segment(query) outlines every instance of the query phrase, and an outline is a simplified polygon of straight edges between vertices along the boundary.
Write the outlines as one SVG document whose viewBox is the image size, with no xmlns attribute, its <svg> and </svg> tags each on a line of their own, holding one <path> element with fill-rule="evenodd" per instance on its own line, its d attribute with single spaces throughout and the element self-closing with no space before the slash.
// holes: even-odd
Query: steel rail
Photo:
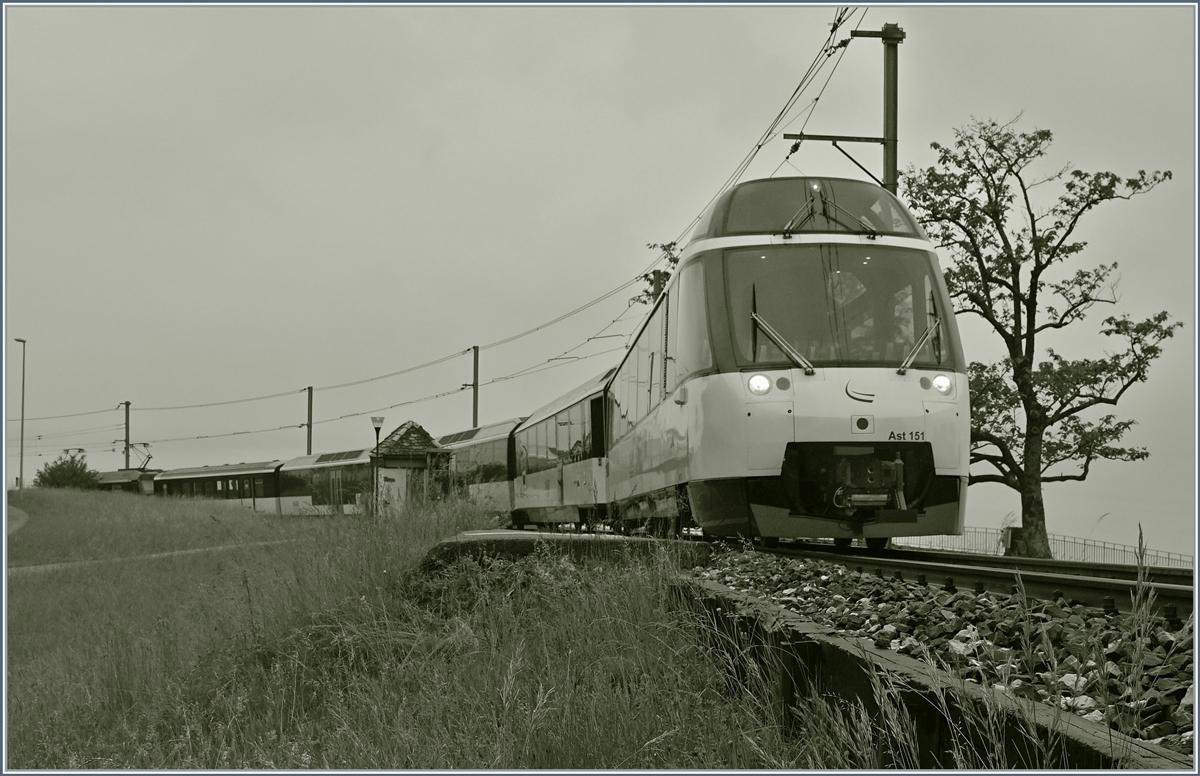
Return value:
<svg viewBox="0 0 1200 776">
<path fill-rule="evenodd" d="M 1138 570 L 1136 566 L 1125 564 L 1057 560 L 958 552 L 950 550 L 892 547 L 885 551 L 872 550 L 859 547 L 852 547 L 845 550 L 834 550 L 849 557 L 872 559 L 884 557 L 912 560 L 920 560 L 1002 568 L 1018 568 L 1024 571 L 1076 575 L 1090 577 L 1137 580 Z M 1146 566 L 1146 578 L 1151 582 L 1191 586 L 1194 578 L 1193 569 L 1156 566 Z M 798 541 L 787 546 L 816 551 L 829 551 L 830 544 L 816 542 Z"/>
<path fill-rule="evenodd" d="M 1070 602 L 1111 611 L 1129 612 L 1139 583 L 1135 580 L 1106 578 L 1069 573 L 1054 573 L 1017 568 L 905 559 L 890 555 L 848 556 L 842 553 L 793 547 L 779 547 L 758 550 L 787 557 L 806 557 L 834 563 L 887 577 L 894 577 L 898 571 L 905 580 L 947 587 L 1011 596 L 1016 585 L 1023 585 L 1026 594 L 1034 597 L 1054 599 L 1061 596 Z M 1159 582 L 1144 582 L 1145 587 L 1153 593 L 1152 610 L 1159 615 L 1172 619 L 1172 606 L 1175 619 L 1186 620 L 1193 610 L 1194 591 L 1192 586 Z"/>
</svg>

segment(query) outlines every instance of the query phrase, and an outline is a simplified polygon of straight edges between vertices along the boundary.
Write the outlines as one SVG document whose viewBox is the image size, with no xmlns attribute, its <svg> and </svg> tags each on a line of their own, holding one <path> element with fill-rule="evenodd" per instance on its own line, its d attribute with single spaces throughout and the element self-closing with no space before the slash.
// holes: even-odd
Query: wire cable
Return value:
<svg viewBox="0 0 1200 776">
<path fill-rule="evenodd" d="M 479 350 L 485 350 L 502 345 L 536 332 L 569 318 L 609 298 L 641 280 L 642 275 L 647 273 L 660 262 L 661 258 L 652 263 L 649 267 L 636 277 L 613 289 L 605 294 L 550 321 L 515 335 L 481 346 Z"/>
<path fill-rule="evenodd" d="M 265 433 L 297 428 L 305 428 L 307 424 L 293 424 L 278 427 L 254 430 L 229 432 L 218 434 L 202 435 L 190 437 L 173 438 L 153 440 L 144 444 L 159 444 L 175 442 L 199 440 Z"/>
<path fill-rule="evenodd" d="M 69 418 L 100 414 L 107 412 L 117 411 L 114 409 L 104 409 L 88 412 L 76 413 L 59 415 L 28 418 L 24 418 L 24 422 Z M 7 422 L 19 422 L 21 418 L 8 418 Z"/>
<path fill-rule="evenodd" d="M 462 392 L 468 389 L 470 385 L 423 397 L 394 404 L 384 407 L 344 415 L 319 421 L 315 421 L 314 425 L 324 424 L 350 418 L 355 418 L 400 407 L 432 400 Z"/>
<path fill-rule="evenodd" d="M 268 395 L 248 398 L 206 403 L 163 407 L 141 407 L 134 405 L 129 406 L 131 411 L 169 411 L 221 406 L 259 401 L 283 397 L 306 391 L 307 388 Z"/>
<path fill-rule="evenodd" d="M 472 347 L 461 351 L 418 365 L 375 377 L 339 384 L 314 388 L 314 392 L 338 389 L 367 383 L 401 375 L 436 365 L 468 353 L 472 352 Z"/>
<path fill-rule="evenodd" d="M 123 428 L 124 424 L 113 424 L 107 426 L 50 433 L 34 434 L 27 434 L 25 438 L 27 443 L 31 440 L 36 440 L 84 434 L 91 432 L 114 430 Z M 9 444 L 19 444 L 20 438 L 8 438 Z"/>
<path fill-rule="evenodd" d="M 609 353 L 627 350 L 623 346 L 565 360 L 561 357 L 556 357 L 519 371 L 495 378 L 479 385 L 482 386 L 517 378 L 554 368 L 560 367 L 577 361 L 581 361 Z M 556 361 L 560 363 L 552 363 Z"/>
<path fill-rule="evenodd" d="M 808 115 L 800 129 L 800 134 L 802 134 L 812 117 L 816 105 L 823 95 L 847 50 L 849 45 L 839 45 L 841 52 L 830 71 L 817 96 L 806 110 L 808 111 Z M 790 158 L 799 148 L 801 141 L 797 141 L 781 163 L 771 174 L 772 177 Z M 864 9 L 854 30 L 859 29 L 865 19 L 867 9 Z M 782 131 L 805 112 L 802 111 L 778 131 Z M 854 38 L 851 37 L 844 42 L 847 44 Z M 778 132 L 774 134 L 777 136 Z"/>
<path fill-rule="evenodd" d="M 795 105 L 801 95 L 836 50 L 841 49 L 844 57 L 845 45 L 830 47 L 839 28 L 856 10 L 840 6 L 837 10 L 827 39 L 784 106 L 746 156 L 716 193 L 676 239 L 676 243 L 682 241 L 712 203 L 739 180 L 763 146 L 775 138 L 782 129 L 777 129 Z M 566 320 L 592 307 L 637 283 L 668 256 L 665 252 L 633 279 L 588 302 L 544 323 L 511 336 L 480 346 L 480 350 L 487 350 L 518 340 Z M 135 411 L 170 411 L 232 405 L 285 397 L 305 392 L 307 388 L 294 390 L 256 397 L 198 404 L 157 407 L 129 407 Z M 340 389 L 390 378 L 436 365 L 468 353 L 470 348 L 425 363 L 377 376 L 349 382 L 315 388 L 314 392 Z M 546 363 L 565 356 L 593 339 L 622 318 L 632 306 L 627 306 L 626 310 L 597 334 Z M 86 416 L 114 410 L 99 410 L 92 412 L 78 413 L 25 419 L 32 421 Z M 805 126 L 841 59 L 840 55 L 819 94 L 806 109 L 808 116 Z M 458 391 L 453 391 L 382 408 L 390 409 L 408 404 L 440 397 Z M 219 435 L 228 436 L 239 434 L 264 433 L 294 426 L 287 426 L 278 428 Z M 372 413 L 380 410 L 370 410 L 327 420 L 321 423 Z M 212 436 L 197 436 L 163 441 L 182 441 L 186 439 L 204 439 Z M 533 372 L 525 370 L 490 382 Z M 801 111 L 785 127 L 805 112 Z M 859 21 L 860 26 L 865 16 L 865 9 Z M 17 419 L 8 419 L 11 423 Z"/>
</svg>

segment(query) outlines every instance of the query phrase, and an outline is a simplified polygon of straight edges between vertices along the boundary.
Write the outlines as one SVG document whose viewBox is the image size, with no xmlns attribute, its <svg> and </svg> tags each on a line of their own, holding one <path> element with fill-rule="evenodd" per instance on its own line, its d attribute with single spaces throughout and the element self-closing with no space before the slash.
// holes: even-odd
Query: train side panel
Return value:
<svg viewBox="0 0 1200 776">
<path fill-rule="evenodd" d="M 506 481 L 472 484 L 468 486 L 468 494 L 471 500 L 484 508 L 500 512 L 507 513 L 512 510 L 512 499 L 511 482 Z"/>
<path fill-rule="evenodd" d="M 591 458 L 563 464 L 551 469 L 530 473 L 517 477 L 513 484 L 513 510 L 520 510 L 528 522 L 538 524 L 545 523 L 580 522 L 580 508 L 593 508 L 607 501 L 606 458 Z"/>
</svg>

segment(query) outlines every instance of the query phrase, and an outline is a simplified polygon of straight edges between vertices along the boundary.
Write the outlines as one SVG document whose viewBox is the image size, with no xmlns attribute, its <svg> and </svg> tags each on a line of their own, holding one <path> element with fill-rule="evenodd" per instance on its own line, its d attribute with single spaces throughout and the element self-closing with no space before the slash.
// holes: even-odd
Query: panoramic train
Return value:
<svg viewBox="0 0 1200 776">
<path fill-rule="evenodd" d="M 960 534 L 964 526 L 969 458 L 969 400 L 965 358 L 934 246 L 908 210 L 890 192 L 869 182 L 828 177 L 787 177 L 743 182 L 718 197 L 702 216 L 679 258 L 677 267 L 617 365 L 527 416 L 439 437 L 435 452 L 449 461 L 449 487 L 510 518 L 513 527 L 571 524 L 675 536 L 689 526 L 715 537 L 748 537 L 772 544 L 780 538 L 827 538 L 844 547 L 859 538 L 869 547 L 884 547 L 892 536 Z M 371 486 L 370 449 L 278 462 L 164 472 L 155 477 L 156 493 L 240 500 L 253 508 L 284 513 L 359 513 Z"/>
<path fill-rule="evenodd" d="M 934 246 L 908 210 L 884 188 L 848 178 L 756 179 L 731 188 L 708 208 L 681 254 L 675 273 L 642 324 L 620 364 L 523 419 L 440 439 L 455 455 L 455 476 L 467 493 L 511 514 L 513 524 L 608 523 L 621 532 L 645 528 L 666 535 L 695 524 L 707 535 L 756 537 L 770 544 L 781 538 L 831 538 L 840 546 L 861 538 L 870 547 L 883 547 L 892 536 L 960 534 L 964 524 L 969 457 L 969 400 L 965 358 Z"/>
<path fill-rule="evenodd" d="M 373 490 L 375 471 L 370 457 L 371 449 L 303 456 L 295 459 L 186 468 L 163 471 L 152 477 L 155 495 L 214 499 L 258 512 L 289 515 L 363 514 Z"/>
</svg>

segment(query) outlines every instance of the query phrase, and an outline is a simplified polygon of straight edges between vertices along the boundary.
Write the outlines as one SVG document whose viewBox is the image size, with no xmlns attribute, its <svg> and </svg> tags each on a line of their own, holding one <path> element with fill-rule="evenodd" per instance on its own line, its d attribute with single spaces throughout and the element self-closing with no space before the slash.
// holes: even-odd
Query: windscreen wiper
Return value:
<svg viewBox="0 0 1200 776">
<path fill-rule="evenodd" d="M 811 218 L 815 215 L 815 200 L 810 199 L 805 206 L 801 207 L 783 227 L 782 234 L 786 236 L 797 230 Z M 801 215 L 806 213 L 807 210 L 807 214 L 801 219 Z"/>
<path fill-rule="evenodd" d="M 753 321 L 767 336 L 778 347 L 794 362 L 796 366 L 802 369 L 806 375 L 815 375 L 815 369 L 811 363 L 788 343 L 756 312 L 752 312 L 751 316 Z"/>
<path fill-rule="evenodd" d="M 840 206 L 835 202 L 827 202 L 822 198 L 823 205 L 829 205 L 854 219 L 856 223 L 867 230 L 869 237 L 874 238 L 879 234 L 878 230 L 869 223 L 864 216 L 859 216 Z M 829 220 L 834 221 L 850 230 L 850 225 L 846 224 L 830 215 L 827 211 L 823 211 L 823 215 Z"/>
<path fill-rule="evenodd" d="M 814 199 L 810 199 L 807 204 L 795 213 L 783 227 L 782 234 L 787 235 L 797 230 L 817 214 L 816 203 L 820 201 L 820 212 L 826 219 L 834 222 L 850 230 L 850 225 L 830 215 L 829 210 L 830 206 L 850 217 L 856 223 L 867 231 L 871 238 L 876 238 L 880 232 L 868 222 L 865 217 L 859 216 L 834 202 L 827 200 L 821 190 L 817 189 L 814 195 Z"/>
<path fill-rule="evenodd" d="M 941 322 L 941 318 L 936 318 L 933 323 L 929 325 L 902 363 L 896 373 L 903 376 L 914 360 L 919 351 L 939 327 Z"/>
</svg>

